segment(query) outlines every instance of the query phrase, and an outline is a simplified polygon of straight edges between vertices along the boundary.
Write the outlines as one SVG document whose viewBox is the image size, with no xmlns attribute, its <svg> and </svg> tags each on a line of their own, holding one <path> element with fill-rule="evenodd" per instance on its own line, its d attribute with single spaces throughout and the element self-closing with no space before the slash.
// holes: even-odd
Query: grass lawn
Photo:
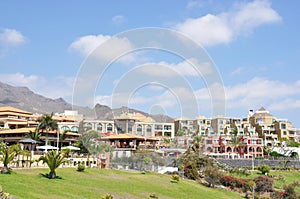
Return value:
<svg viewBox="0 0 300 199">
<path fill-rule="evenodd" d="M 129 171 L 109 170 L 87 169 L 83 172 L 77 172 L 75 168 L 61 168 L 57 170 L 57 175 L 61 177 L 61 179 L 50 180 L 40 175 L 47 173 L 49 169 L 33 169 L 15 170 L 11 175 L 0 175 L 0 185 L 2 185 L 3 191 L 15 196 L 19 199 L 38 198 L 42 199 L 51 198 L 61 199 L 64 198 L 100 198 L 103 194 L 108 193 L 112 194 L 115 199 L 122 198 L 128 198 L 132 199 L 139 198 L 149 198 L 151 193 L 155 193 L 160 198 L 180 198 L 184 199 L 203 198 L 208 199 L 243 198 L 240 195 L 224 190 L 208 188 L 196 182 L 188 180 L 183 180 L 178 183 L 170 183 L 170 176 L 154 173 L 141 174 L 140 172 Z"/>
</svg>

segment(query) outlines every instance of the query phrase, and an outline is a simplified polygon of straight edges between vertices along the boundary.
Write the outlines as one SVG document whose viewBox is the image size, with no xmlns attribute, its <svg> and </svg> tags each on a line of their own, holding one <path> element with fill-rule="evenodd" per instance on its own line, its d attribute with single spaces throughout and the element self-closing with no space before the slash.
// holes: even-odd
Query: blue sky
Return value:
<svg viewBox="0 0 300 199">
<path fill-rule="evenodd" d="M 300 69 L 298 65 L 300 58 L 300 25 L 298 8 L 300 3 L 296 0 L 284 1 L 277 0 L 229 1 L 205 0 L 177 1 L 166 1 L 110 1 L 105 3 L 100 1 L 0 1 L 0 8 L 0 81 L 17 86 L 26 86 L 35 92 L 51 98 L 57 98 L 62 97 L 72 103 L 73 87 L 82 64 L 87 57 L 97 46 L 110 39 L 115 35 L 131 29 L 147 27 L 154 27 L 165 28 L 178 31 L 186 35 L 203 46 L 219 71 L 223 81 L 226 98 L 226 116 L 243 117 L 247 116 L 248 109 L 258 110 L 262 105 L 279 118 L 288 118 L 296 127 L 300 127 L 299 113 L 300 109 Z M 123 76 L 138 65 L 159 63 L 174 68 L 188 80 L 198 101 L 199 115 L 211 116 L 210 99 L 204 82 L 200 77 L 189 74 L 185 62 L 177 57 L 161 51 L 135 52 L 123 60 L 112 65 L 101 79 L 95 93 L 95 97 L 93 102 L 110 105 L 113 94 L 118 95 L 114 89 Z M 150 85 L 131 93 L 129 106 L 149 112 L 163 112 L 174 117 L 183 116 L 178 109 L 178 104 L 169 90 Z M 125 44 L 121 40 L 117 40 L 112 49 L 123 48 L 130 48 L 130 44 Z M 183 95 L 187 94 L 185 90 L 176 88 Z M 164 74 L 162 69 L 158 75 Z M 152 77 L 157 74 L 152 71 Z"/>
</svg>

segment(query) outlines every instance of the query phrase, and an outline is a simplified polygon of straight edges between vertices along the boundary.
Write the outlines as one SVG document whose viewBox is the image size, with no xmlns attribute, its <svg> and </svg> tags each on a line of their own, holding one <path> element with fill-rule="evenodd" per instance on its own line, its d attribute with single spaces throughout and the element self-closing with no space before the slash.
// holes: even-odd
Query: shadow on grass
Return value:
<svg viewBox="0 0 300 199">
<path fill-rule="evenodd" d="M 47 173 L 44 174 L 40 173 L 39 175 L 44 178 L 50 179 L 48 176 L 50 175 Z M 64 179 L 62 177 L 58 176 L 55 177 L 55 178 L 52 179 Z"/>
</svg>

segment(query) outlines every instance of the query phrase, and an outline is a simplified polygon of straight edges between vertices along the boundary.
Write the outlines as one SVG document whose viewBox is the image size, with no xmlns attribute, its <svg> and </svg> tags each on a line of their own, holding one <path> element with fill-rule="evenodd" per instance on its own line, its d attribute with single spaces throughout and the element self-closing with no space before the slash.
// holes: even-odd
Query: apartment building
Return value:
<svg viewBox="0 0 300 199">
<path fill-rule="evenodd" d="M 293 126 L 291 122 L 290 122 L 286 119 L 278 119 L 278 120 L 274 122 L 275 132 L 277 135 L 279 139 L 289 139 L 287 140 L 293 139 L 291 140 L 296 140 L 297 136 L 297 129 Z"/>
<path fill-rule="evenodd" d="M 195 120 L 183 117 L 181 118 L 179 118 L 175 119 L 174 123 L 175 127 L 175 131 L 176 133 L 180 133 L 186 135 L 192 136 L 197 134 L 197 124 L 195 124 Z"/>
<path fill-rule="evenodd" d="M 213 134 L 213 129 L 211 127 L 211 119 L 209 118 L 204 117 L 206 116 L 199 116 L 199 118 L 198 116 L 194 122 L 194 127 L 192 128 L 196 129 L 197 135 L 203 136 L 211 134 Z"/>
</svg>

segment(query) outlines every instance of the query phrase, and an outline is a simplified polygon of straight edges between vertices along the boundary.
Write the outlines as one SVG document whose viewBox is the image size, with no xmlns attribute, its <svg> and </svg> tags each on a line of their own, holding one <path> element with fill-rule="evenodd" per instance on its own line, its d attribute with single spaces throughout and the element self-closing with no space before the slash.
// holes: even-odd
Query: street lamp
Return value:
<svg viewBox="0 0 300 199">
<path fill-rule="evenodd" d="M 59 129 L 57 129 L 57 153 L 59 149 Z"/>
<path fill-rule="evenodd" d="M 252 145 L 252 171 L 254 171 L 254 147 Z"/>
</svg>

